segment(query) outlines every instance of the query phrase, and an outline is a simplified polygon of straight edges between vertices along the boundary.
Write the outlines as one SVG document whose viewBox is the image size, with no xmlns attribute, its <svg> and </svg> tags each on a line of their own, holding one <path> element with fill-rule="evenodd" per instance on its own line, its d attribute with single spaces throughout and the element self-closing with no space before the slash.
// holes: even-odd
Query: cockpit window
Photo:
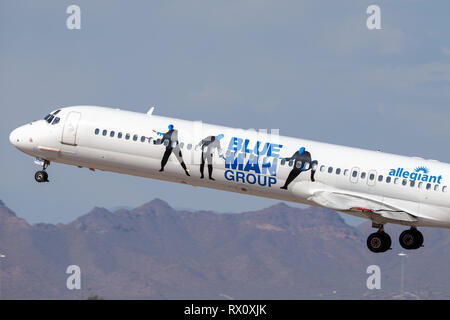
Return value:
<svg viewBox="0 0 450 320">
<path fill-rule="evenodd" d="M 60 119 L 59 117 L 55 117 L 52 123 L 52 125 L 55 125 L 59 123 Z"/>
<path fill-rule="evenodd" d="M 57 110 L 51 113 L 46 116 L 45 116 L 44 120 L 45 120 L 49 123 L 55 124 L 59 122 L 59 118 L 57 118 L 58 120 L 53 123 L 51 122 L 55 119 L 55 115 L 59 113 L 62 110 Z"/>
</svg>

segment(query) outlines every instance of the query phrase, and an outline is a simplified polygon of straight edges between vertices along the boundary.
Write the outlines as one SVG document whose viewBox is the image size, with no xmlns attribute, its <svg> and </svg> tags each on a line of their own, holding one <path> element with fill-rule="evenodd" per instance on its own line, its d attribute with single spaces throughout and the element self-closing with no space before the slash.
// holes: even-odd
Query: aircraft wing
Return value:
<svg viewBox="0 0 450 320">
<path fill-rule="evenodd" d="M 388 219 L 411 222 L 415 222 L 418 221 L 414 214 L 401 209 L 376 200 L 371 199 L 355 195 L 338 192 L 324 191 L 315 191 L 307 200 L 314 202 L 318 205 L 339 211 L 346 211 L 361 212 L 371 214 L 375 214 Z"/>
</svg>

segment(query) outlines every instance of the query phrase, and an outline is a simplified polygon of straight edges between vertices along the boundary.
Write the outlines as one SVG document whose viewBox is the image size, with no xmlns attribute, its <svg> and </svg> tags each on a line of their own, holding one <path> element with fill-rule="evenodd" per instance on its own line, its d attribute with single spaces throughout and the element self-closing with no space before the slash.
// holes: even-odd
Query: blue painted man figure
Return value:
<svg viewBox="0 0 450 320">
<path fill-rule="evenodd" d="M 314 177 L 316 169 L 318 162 L 312 160 L 310 152 L 306 151 L 304 147 L 302 147 L 297 151 L 289 158 L 284 158 L 285 162 L 293 160 L 293 168 L 289 174 L 284 185 L 280 188 L 287 190 L 288 185 L 297 177 L 299 176 L 301 172 L 311 170 L 311 181 L 315 181 Z"/>
</svg>

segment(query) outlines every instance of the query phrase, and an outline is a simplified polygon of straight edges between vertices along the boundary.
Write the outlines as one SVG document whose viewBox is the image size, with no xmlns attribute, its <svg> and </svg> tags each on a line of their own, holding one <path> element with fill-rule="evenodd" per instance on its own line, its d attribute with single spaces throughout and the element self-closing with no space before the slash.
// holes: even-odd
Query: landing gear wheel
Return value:
<svg viewBox="0 0 450 320">
<path fill-rule="evenodd" d="M 404 249 L 409 250 L 417 249 L 423 245 L 424 239 L 422 233 L 416 229 L 412 228 L 413 229 L 403 231 L 400 235 L 399 240 L 400 244 Z"/>
<path fill-rule="evenodd" d="M 418 248 L 422 247 L 424 242 L 424 238 L 422 233 L 416 229 L 413 229 L 417 236 L 418 241 L 417 242 L 417 248 Z"/>
<path fill-rule="evenodd" d="M 44 182 L 48 182 L 48 175 L 46 171 L 39 171 L 35 173 L 35 180 L 40 183 Z"/>
<path fill-rule="evenodd" d="M 367 240 L 367 245 L 370 251 L 377 253 L 384 252 L 390 249 L 392 242 L 390 237 L 387 233 L 383 232 L 377 232 L 370 235 Z"/>
</svg>

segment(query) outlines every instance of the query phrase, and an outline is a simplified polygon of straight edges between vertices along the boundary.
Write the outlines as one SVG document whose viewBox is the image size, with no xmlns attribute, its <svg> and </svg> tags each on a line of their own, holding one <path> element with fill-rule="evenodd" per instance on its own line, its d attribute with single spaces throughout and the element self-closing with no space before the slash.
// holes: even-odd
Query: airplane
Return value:
<svg viewBox="0 0 450 320">
<path fill-rule="evenodd" d="M 245 194 L 323 207 L 370 220 L 377 231 L 367 237 L 367 247 L 371 252 L 380 253 L 391 249 L 392 239 L 383 227 L 388 223 L 409 227 L 399 235 L 400 246 L 409 251 L 423 247 L 424 238 L 418 227 L 450 228 L 449 164 L 417 157 L 410 157 L 283 136 L 271 132 L 240 129 L 153 115 L 154 106 L 146 113 L 96 106 L 73 106 L 56 109 L 42 119 L 23 125 L 10 133 L 10 143 L 24 153 L 36 158 L 35 163 L 43 168 L 35 173 L 35 180 L 40 183 L 49 182 L 47 168 L 53 162 L 97 170 L 101 170 Z"/>
</svg>

